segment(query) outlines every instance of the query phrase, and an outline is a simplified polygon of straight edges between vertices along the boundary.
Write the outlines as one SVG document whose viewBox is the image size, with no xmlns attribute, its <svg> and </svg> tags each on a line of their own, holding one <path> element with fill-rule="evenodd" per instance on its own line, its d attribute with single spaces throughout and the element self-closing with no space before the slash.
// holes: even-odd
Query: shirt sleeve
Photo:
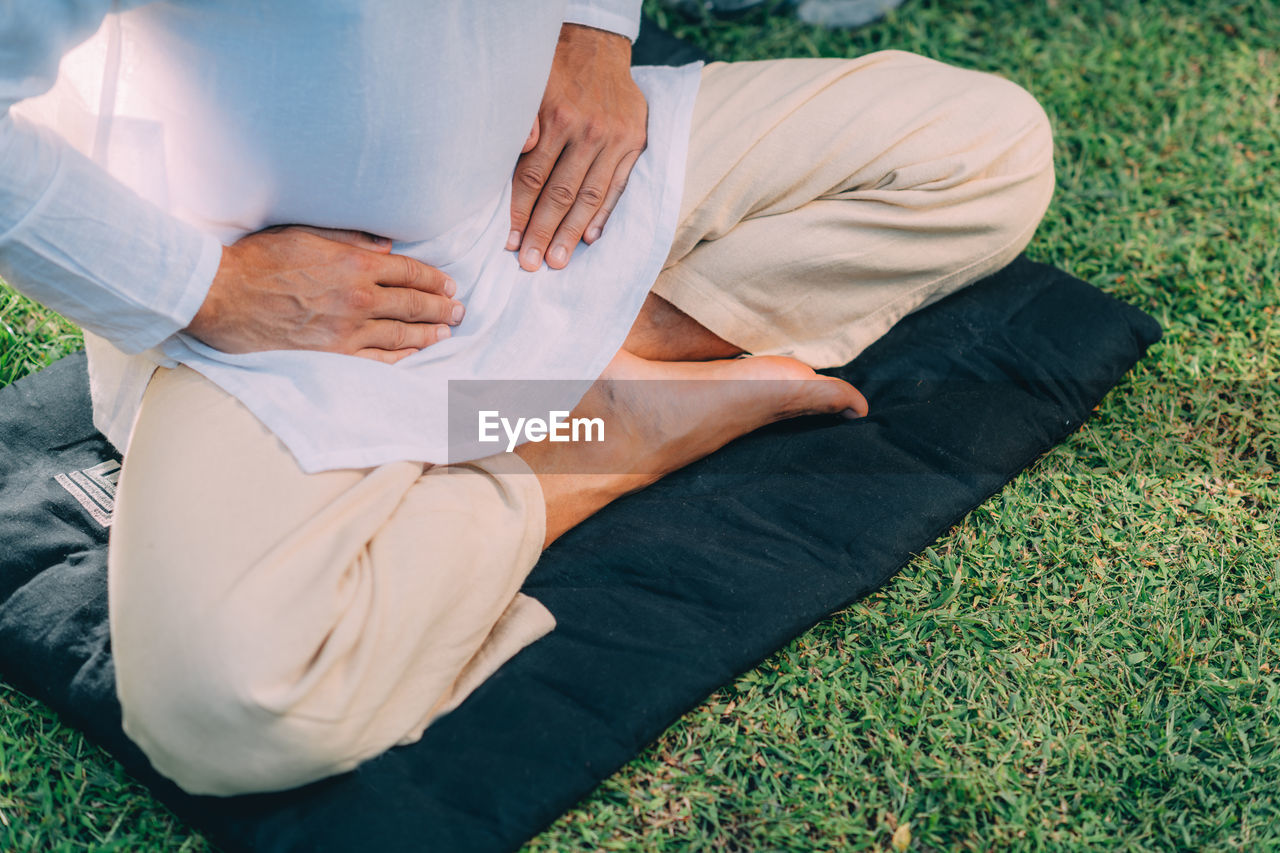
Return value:
<svg viewBox="0 0 1280 853">
<path fill-rule="evenodd" d="M 639 32 L 642 0 L 569 0 L 563 22 L 578 24 L 620 34 L 635 42 Z"/>
<path fill-rule="evenodd" d="M 220 262 L 222 246 L 217 240 L 138 196 L 52 131 L 10 115 L 10 108 L 19 101 L 47 92 L 56 81 L 60 57 L 96 31 L 113 5 L 110 0 L 18 0 L 0 4 L 0 274 L 14 287 L 131 354 L 154 346 L 188 325 L 203 302 Z"/>
</svg>

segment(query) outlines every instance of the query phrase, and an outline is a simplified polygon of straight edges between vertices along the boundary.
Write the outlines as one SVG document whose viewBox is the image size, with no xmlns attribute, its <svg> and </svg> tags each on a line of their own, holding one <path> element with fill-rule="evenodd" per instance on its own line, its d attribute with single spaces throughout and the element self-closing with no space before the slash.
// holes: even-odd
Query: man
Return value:
<svg viewBox="0 0 1280 853">
<path fill-rule="evenodd" d="M 64 63 L 62 85 L 79 86 L 87 118 L 52 111 L 61 138 L 7 114 L 0 128 L 0 273 L 87 328 L 97 423 L 126 454 L 109 557 L 112 637 L 125 728 L 160 771 L 194 794 L 284 789 L 344 770 L 420 733 L 519 649 L 554 627 L 550 612 L 518 590 L 544 546 L 606 504 L 768 422 L 805 413 L 865 414 L 866 402 L 854 388 L 811 369 L 846 362 L 904 315 L 1002 266 L 1027 243 L 1052 194 L 1051 143 L 1043 111 L 1009 82 L 893 51 L 854 59 L 745 63 L 637 75 L 627 69 L 639 4 L 622 1 L 464 4 L 422 11 L 413 4 L 196 2 L 55 4 L 32 1 L 5 7 L 2 103 L 37 97 L 54 83 L 56 58 L 106 24 Z M 573 413 L 605 422 L 606 442 L 529 442 L 509 452 L 449 465 L 430 441 L 440 406 L 422 403 L 445 378 L 596 379 Z"/>
</svg>

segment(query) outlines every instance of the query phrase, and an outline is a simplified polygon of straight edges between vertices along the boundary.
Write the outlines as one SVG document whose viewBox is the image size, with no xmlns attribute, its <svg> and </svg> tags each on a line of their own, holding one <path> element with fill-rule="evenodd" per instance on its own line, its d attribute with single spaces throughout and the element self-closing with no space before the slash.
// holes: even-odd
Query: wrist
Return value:
<svg viewBox="0 0 1280 853">
<path fill-rule="evenodd" d="M 623 67 L 630 68 L 632 41 L 624 35 L 610 31 L 582 24 L 566 22 L 562 25 L 559 36 L 557 52 L 570 52 L 619 64 Z"/>
<path fill-rule="evenodd" d="M 222 305 L 222 295 L 228 281 L 237 276 L 239 268 L 239 256 L 234 245 L 223 245 L 217 269 L 201 304 L 184 331 L 204 341 L 212 328 L 216 328 Z"/>
</svg>

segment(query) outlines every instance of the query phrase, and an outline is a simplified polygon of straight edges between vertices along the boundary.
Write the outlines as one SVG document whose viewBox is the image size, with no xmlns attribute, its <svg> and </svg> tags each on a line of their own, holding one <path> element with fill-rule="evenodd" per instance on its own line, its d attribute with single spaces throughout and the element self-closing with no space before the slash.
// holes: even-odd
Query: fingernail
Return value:
<svg viewBox="0 0 1280 853">
<path fill-rule="evenodd" d="M 457 291 L 457 285 L 455 281 L 450 278 L 446 278 L 444 286 L 444 295 L 451 297 L 455 295 Z"/>
<path fill-rule="evenodd" d="M 451 322 L 454 324 L 460 323 L 465 313 L 465 307 L 460 303 L 453 307 L 451 315 Z"/>
<path fill-rule="evenodd" d="M 517 230 L 511 230 L 506 243 L 506 249 L 514 251 L 519 248 L 521 240 L 521 232 Z"/>
<path fill-rule="evenodd" d="M 386 246 L 393 242 L 389 239 L 381 236 L 371 234 L 368 235 L 373 243 L 379 246 Z"/>
<path fill-rule="evenodd" d="M 854 420 L 862 418 L 865 413 L 861 413 L 852 408 L 849 408 L 844 410 L 840 413 L 843 418 L 850 420 Z"/>
<path fill-rule="evenodd" d="M 597 226 L 592 226 L 587 231 L 585 236 L 588 242 L 593 242 L 599 239 L 602 233 L 602 228 Z"/>
<path fill-rule="evenodd" d="M 566 249 L 562 246 L 556 245 L 548 253 L 547 257 L 549 262 L 555 264 L 564 264 L 567 260 L 568 254 Z"/>
<path fill-rule="evenodd" d="M 535 248 L 529 248 L 524 251 L 521 256 L 521 265 L 530 270 L 536 270 L 541 264 L 541 252 Z"/>
<path fill-rule="evenodd" d="M 437 341 L 445 340 L 451 337 L 451 329 L 447 326 L 439 326 L 437 333 Z"/>
</svg>

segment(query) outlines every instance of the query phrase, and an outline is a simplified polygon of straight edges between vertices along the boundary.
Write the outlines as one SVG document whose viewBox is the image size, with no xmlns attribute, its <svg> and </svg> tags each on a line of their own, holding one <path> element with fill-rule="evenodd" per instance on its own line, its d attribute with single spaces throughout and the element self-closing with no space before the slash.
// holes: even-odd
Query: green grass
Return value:
<svg viewBox="0 0 1280 853">
<path fill-rule="evenodd" d="M 855 54 L 891 46 L 1005 74 L 1030 89 L 1046 106 L 1057 132 L 1058 195 L 1029 251 L 1147 309 L 1165 325 L 1166 338 L 1101 406 L 1091 421 L 918 558 L 884 590 L 828 620 L 709 699 L 530 845 L 527 850 L 1095 849 L 1280 849 L 1280 495 L 1274 482 L 1280 465 L 1280 240 L 1280 2 L 909 2 L 892 19 L 857 33 L 826 33 L 762 12 L 716 23 L 666 13 L 669 26 L 728 58 Z M 0 687 L 0 850 L 207 850 L 106 758 L 33 702 Z M 74 329 L 0 289 L 0 383 L 11 381 L 75 346 Z"/>
</svg>

